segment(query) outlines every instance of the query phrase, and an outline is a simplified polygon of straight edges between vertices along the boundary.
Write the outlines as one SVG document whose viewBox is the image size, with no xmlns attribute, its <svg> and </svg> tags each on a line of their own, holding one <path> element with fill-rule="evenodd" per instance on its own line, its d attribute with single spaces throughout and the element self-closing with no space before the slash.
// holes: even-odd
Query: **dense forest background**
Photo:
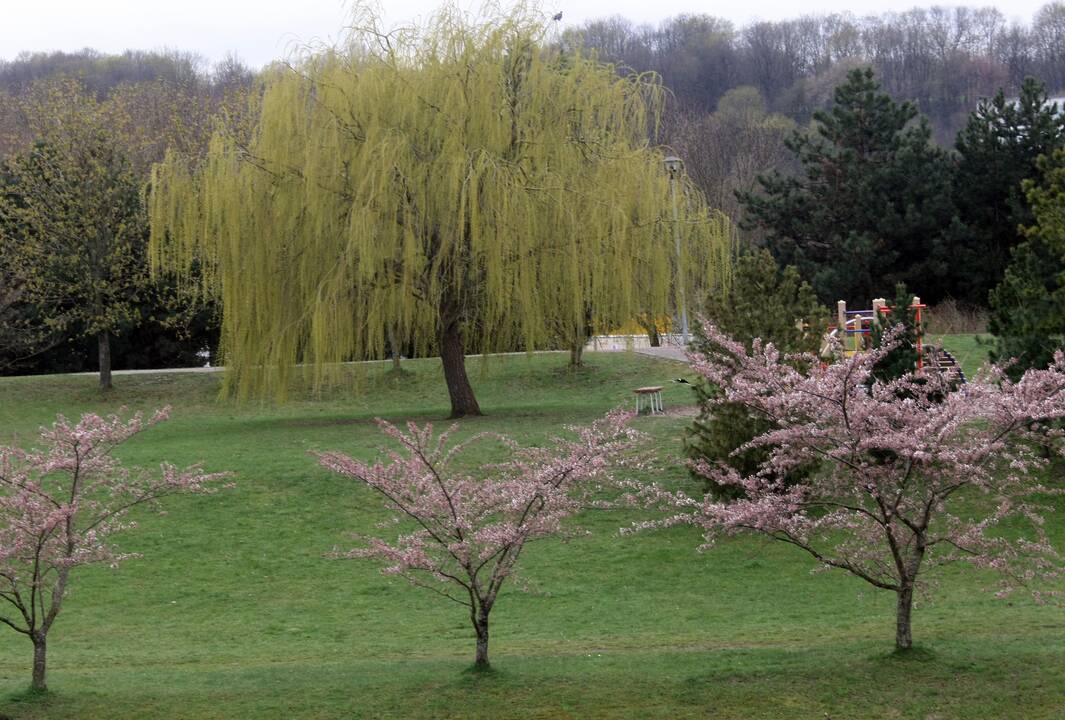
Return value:
<svg viewBox="0 0 1065 720">
<path fill-rule="evenodd" d="M 711 203 L 731 216 L 745 244 L 768 245 L 778 260 L 794 260 L 777 253 L 764 207 L 760 224 L 748 195 L 767 189 L 758 179 L 777 172 L 782 177 L 800 176 L 812 160 L 797 150 L 796 140 L 825 122 L 822 113 L 838 101 L 838 90 L 858 68 L 871 68 L 877 88 L 905 108 L 897 115 L 910 126 L 926 123 L 928 145 L 943 151 L 920 162 L 963 167 L 965 148 L 957 138 L 973 129 L 974 114 L 999 92 L 1008 100 L 1018 97 L 1027 78 L 1034 78 L 1049 100 L 1065 95 L 1065 2 L 1045 4 L 1028 22 L 1011 22 L 998 9 L 938 6 L 877 15 L 808 15 L 791 20 L 737 26 L 724 19 L 702 14 L 681 15 L 654 26 L 636 25 L 621 17 L 604 18 L 561 31 L 554 39 L 565 49 L 582 48 L 615 65 L 620 73 L 656 72 L 673 94 L 656 141 L 672 148 Z M 187 152 L 204 147 L 219 118 L 239 115 L 259 73 L 233 55 L 214 65 L 183 51 L 131 51 L 111 56 L 88 49 L 75 52 L 26 53 L 0 63 L 0 157 L 12 157 L 29 151 L 40 138 L 40 120 L 27 108 L 42 106 L 33 100 L 56 82 L 71 80 L 117 119 L 113 129 L 143 183 L 170 145 Z M 211 308 L 172 309 L 173 292 L 142 289 L 130 300 L 139 307 L 128 324 L 114 332 L 116 367 L 156 367 L 194 362 L 198 350 L 217 341 L 217 321 Z M 46 372 L 96 369 L 96 341 L 72 323 L 57 329 L 28 356 L 11 347 L 0 348 L 0 372 Z M 977 287 L 963 287 L 949 278 L 922 293 L 936 299 L 961 297 L 972 305 L 987 305 L 987 291 L 1002 279 L 1001 267 Z M 926 210 L 926 225 L 956 224 L 945 244 L 965 245 L 968 198 L 953 198 L 950 206 Z M 814 282 L 823 302 L 831 302 L 836 286 Z M 952 180 L 944 175 L 943 193 L 950 196 Z M 1013 240 L 1002 249 L 1005 264 Z M 922 142 L 911 133 L 905 142 Z M 993 112 L 984 124 L 998 122 Z"/>
</svg>

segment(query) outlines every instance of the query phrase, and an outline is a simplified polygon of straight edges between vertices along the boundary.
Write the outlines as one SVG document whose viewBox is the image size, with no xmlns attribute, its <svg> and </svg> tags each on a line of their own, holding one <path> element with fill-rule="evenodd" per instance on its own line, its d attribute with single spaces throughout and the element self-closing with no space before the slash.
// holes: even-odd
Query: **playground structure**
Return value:
<svg viewBox="0 0 1065 720">
<path fill-rule="evenodd" d="M 822 357 L 829 356 L 837 339 L 846 357 L 852 357 L 857 353 L 868 351 L 872 346 L 874 328 L 880 324 L 881 318 L 890 314 L 892 310 L 883 297 L 872 300 L 872 309 L 848 310 L 846 301 L 840 300 L 837 304 L 837 322 L 828 329 L 821 350 Z M 954 356 L 942 347 L 925 343 L 922 312 L 927 306 L 921 302 L 919 296 L 914 296 L 908 309 L 914 310 L 915 320 L 917 361 L 915 370 L 919 374 L 929 371 L 944 375 L 951 382 L 962 384 L 966 382 L 964 372 Z"/>
</svg>

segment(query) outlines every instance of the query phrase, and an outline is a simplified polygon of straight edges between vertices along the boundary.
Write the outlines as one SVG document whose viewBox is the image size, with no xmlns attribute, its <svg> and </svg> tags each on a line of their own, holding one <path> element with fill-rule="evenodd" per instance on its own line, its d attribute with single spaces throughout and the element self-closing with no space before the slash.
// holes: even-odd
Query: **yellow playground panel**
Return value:
<svg viewBox="0 0 1065 720">
<path fill-rule="evenodd" d="M 647 329 L 634 317 L 618 327 L 611 329 L 606 335 L 641 335 L 646 333 Z M 667 334 L 672 332 L 673 322 L 669 316 L 660 316 L 655 319 L 654 324 L 657 330 L 661 334 Z"/>
</svg>

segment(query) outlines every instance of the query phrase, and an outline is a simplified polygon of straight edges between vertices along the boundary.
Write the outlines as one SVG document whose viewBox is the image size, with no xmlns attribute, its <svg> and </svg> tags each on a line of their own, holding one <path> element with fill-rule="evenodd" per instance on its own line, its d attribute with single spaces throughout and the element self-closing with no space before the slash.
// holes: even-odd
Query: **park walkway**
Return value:
<svg viewBox="0 0 1065 720">
<path fill-rule="evenodd" d="M 687 363 L 691 363 L 685 352 L 681 347 L 673 345 L 664 345 L 666 346 L 641 348 L 633 350 L 637 353 L 658 358 L 665 359 Z"/>
<path fill-rule="evenodd" d="M 226 369 L 222 366 L 168 368 L 156 369 L 133 369 L 113 370 L 112 375 L 168 374 L 187 373 L 211 373 L 222 372 Z M 635 348 L 633 352 L 661 359 L 671 360 L 686 363 L 690 363 L 683 349 L 674 345 L 667 345 L 659 347 L 653 347 Z M 364 364 L 391 363 L 391 360 L 371 360 L 373 361 L 346 362 L 341 364 L 347 365 Z M 497 356 L 511 356 L 526 355 L 526 352 L 499 353 Z M 542 354 L 563 353 L 567 351 L 549 350 L 551 351 L 536 351 L 532 354 Z M 591 352 L 624 352 L 625 350 L 612 350 L 598 349 Z M 98 375 L 97 371 L 73 373 L 77 375 Z M 468 355 L 467 359 L 482 357 L 479 355 Z"/>
</svg>

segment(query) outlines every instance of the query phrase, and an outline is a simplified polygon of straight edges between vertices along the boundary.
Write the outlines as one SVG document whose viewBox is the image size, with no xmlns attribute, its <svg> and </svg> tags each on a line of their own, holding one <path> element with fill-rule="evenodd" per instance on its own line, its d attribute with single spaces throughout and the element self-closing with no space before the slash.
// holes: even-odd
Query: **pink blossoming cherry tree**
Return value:
<svg viewBox="0 0 1065 720">
<path fill-rule="evenodd" d="M 1013 383 L 995 368 L 956 391 L 934 373 L 922 378 L 911 374 L 887 384 L 873 381 L 871 369 L 894 345 L 822 366 L 815 357 L 784 358 L 773 346 L 756 341 L 750 352 L 708 323 L 702 329 L 717 351 L 692 356 L 695 370 L 720 389 L 716 403 L 738 403 L 771 422 L 774 428 L 745 445 L 770 448 L 768 458 L 754 474 L 744 477 L 724 464 L 696 463 L 698 471 L 714 481 L 742 489 L 741 499 L 725 502 L 654 488 L 644 491 L 652 504 L 672 509 L 669 518 L 641 524 L 646 527 L 691 523 L 703 528 L 708 546 L 717 536 L 754 532 L 802 549 L 826 568 L 841 569 L 897 596 L 896 647 L 903 650 L 912 646 L 911 611 L 915 593 L 933 567 L 961 561 L 1002 573 L 1001 596 L 1026 585 L 1040 601 L 1055 593 L 1053 579 L 1061 575 L 1061 559 L 1049 543 L 1043 525 L 1049 495 L 1055 491 L 1039 483 L 1039 473 L 1047 463 L 1036 444 L 1055 439 L 1045 422 L 1065 416 L 1065 358 L 1059 353 L 1050 369 L 1030 371 Z M 803 483 L 785 487 L 788 470 L 815 460 L 819 468 Z"/>
<path fill-rule="evenodd" d="M 0 611 L 0 622 L 31 639 L 34 649 L 32 688 L 46 690 L 46 640 L 63 605 L 73 569 L 92 563 L 116 563 L 136 556 L 120 552 L 108 542 L 112 535 L 136 527 L 127 514 L 138 505 L 152 505 L 165 496 L 183 492 L 212 493 L 228 473 L 205 474 L 198 465 L 181 470 L 164 462 L 157 473 L 127 469 L 113 456 L 113 451 L 131 437 L 168 417 L 166 408 L 145 421 L 139 412 L 125 421 L 114 415 L 105 418 L 87 413 L 74 425 L 61 415 L 50 428 L 41 429 L 41 447 L 31 450 L 0 446 L 0 595 L 11 612 Z"/>
<path fill-rule="evenodd" d="M 394 521 L 410 528 L 393 541 L 363 536 L 364 546 L 346 553 L 345 557 L 374 559 L 384 565 L 382 573 L 398 575 L 466 608 L 476 634 L 475 667 L 484 669 L 489 665 L 489 617 L 505 580 L 513 574 L 527 542 L 566 533 L 565 520 L 585 509 L 610 507 L 609 491 L 622 485 L 613 475 L 618 466 L 638 467 L 641 463 L 637 449 L 642 437 L 626 424 L 631 415 L 618 411 L 586 428 L 572 428 L 573 439 L 557 438 L 546 447 L 521 447 L 503 436 L 482 434 L 462 443 L 450 442 L 457 425 L 434 437 L 432 426 L 419 427 L 411 422 L 404 431 L 380 419 L 377 423 L 401 448 L 387 453 L 386 460 L 368 464 L 334 451 L 317 455 L 323 466 L 357 480 L 378 493 L 395 514 Z M 492 438 L 501 442 L 511 456 L 501 463 L 482 466 L 475 474 L 462 469 L 461 457 L 470 444 Z"/>
</svg>

